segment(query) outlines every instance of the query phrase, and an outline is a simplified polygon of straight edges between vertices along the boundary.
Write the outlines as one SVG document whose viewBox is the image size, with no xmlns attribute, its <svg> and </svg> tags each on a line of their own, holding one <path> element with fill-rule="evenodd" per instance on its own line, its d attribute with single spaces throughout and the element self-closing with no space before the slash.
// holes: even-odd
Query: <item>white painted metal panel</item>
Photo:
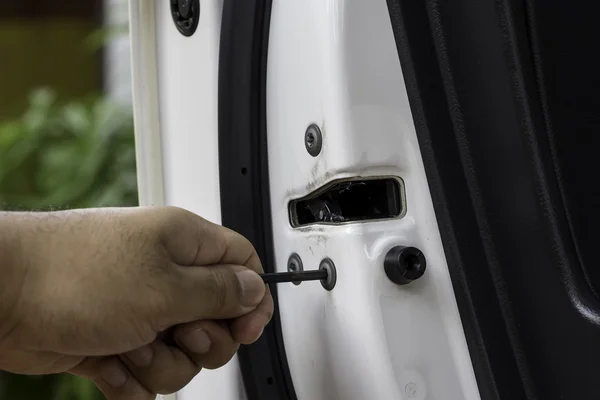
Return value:
<svg viewBox="0 0 600 400">
<path fill-rule="evenodd" d="M 132 56 L 136 126 L 136 140 L 141 204 L 162 204 L 180 206 L 196 213 L 214 222 L 220 222 L 220 209 L 217 134 L 217 88 L 219 43 L 222 0 L 202 0 L 201 21 L 196 32 L 192 37 L 184 37 L 177 30 L 172 22 L 168 0 L 131 0 L 130 5 L 132 41 Z M 239 400 L 245 397 L 236 358 L 225 367 L 214 371 L 203 370 L 193 382 L 176 396 L 177 400 L 196 399 Z"/>
<path fill-rule="evenodd" d="M 338 268 L 338 284 L 332 292 L 326 292 L 318 283 L 279 286 L 282 325 L 288 358 L 298 400 L 342 399 L 477 400 L 479 396 L 445 260 L 396 51 L 385 0 L 274 0 L 271 20 L 268 73 L 268 129 L 271 197 L 277 266 L 283 272 L 290 252 L 301 254 L 305 269 L 316 268 L 323 257 L 332 257 Z M 142 202 L 146 204 L 171 204 L 185 207 L 216 222 L 220 221 L 217 136 L 217 88 L 219 35 L 222 0 L 203 0 L 199 31 L 189 39 L 180 35 L 172 24 L 167 1 L 131 0 L 134 88 L 139 172 Z M 303 196 L 326 183 L 346 176 L 398 175 L 405 182 L 408 208 L 405 217 L 400 220 L 349 225 L 291 229 L 287 213 L 288 200 Z M 195 381 L 179 394 L 178 399 L 238 400 L 244 397 L 236 360 L 220 371 L 203 371 Z M 426 276 L 410 285 L 401 288 L 391 283 L 383 272 L 383 258 L 388 249 L 397 244 L 418 246 L 429 260 Z M 312 159 L 303 148 L 304 129 L 312 122 L 320 124 L 325 139 L 321 156 Z"/>
<path fill-rule="evenodd" d="M 283 272 L 289 254 L 296 252 L 302 257 L 305 269 L 316 269 L 323 257 L 330 257 L 337 266 L 338 283 L 334 290 L 327 293 L 319 284 L 281 285 L 279 292 L 282 325 L 288 359 L 298 398 L 312 400 L 339 399 L 476 400 L 479 396 L 442 247 L 395 45 L 385 0 L 314 0 L 290 1 L 278 0 L 272 4 L 268 73 L 268 136 L 272 208 L 277 266 Z M 292 229 L 288 223 L 287 204 L 292 199 L 304 196 L 326 183 L 340 177 L 396 175 L 405 181 L 408 206 L 406 216 L 400 220 L 359 224 Z M 383 267 L 383 257 L 394 245 L 413 245 L 423 250 L 428 260 L 428 271 L 422 279 L 404 287 L 396 286 L 387 279 Z M 305 127 L 314 122 L 322 126 L 324 141 L 322 154 L 314 159 L 305 151 L 303 141 Z"/>
</svg>

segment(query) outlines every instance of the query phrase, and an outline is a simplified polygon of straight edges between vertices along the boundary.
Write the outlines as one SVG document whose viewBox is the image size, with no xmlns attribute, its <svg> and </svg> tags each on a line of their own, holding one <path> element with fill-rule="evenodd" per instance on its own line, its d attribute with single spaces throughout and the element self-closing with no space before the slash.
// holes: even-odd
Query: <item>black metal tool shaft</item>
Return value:
<svg viewBox="0 0 600 400">
<path fill-rule="evenodd" d="M 273 283 L 296 282 L 311 281 L 327 279 L 328 277 L 328 273 L 325 269 L 315 270 L 295 272 L 267 273 L 262 274 L 263 281 L 268 284 Z"/>
</svg>

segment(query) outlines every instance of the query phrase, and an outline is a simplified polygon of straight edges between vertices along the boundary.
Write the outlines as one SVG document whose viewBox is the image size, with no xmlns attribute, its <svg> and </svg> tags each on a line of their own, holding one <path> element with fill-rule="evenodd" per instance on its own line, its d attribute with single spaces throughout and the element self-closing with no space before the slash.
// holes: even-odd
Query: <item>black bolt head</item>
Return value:
<svg viewBox="0 0 600 400">
<path fill-rule="evenodd" d="M 386 254 L 384 262 L 384 267 L 386 274 L 391 281 L 399 285 L 406 285 L 422 277 L 426 269 L 426 260 L 422 251 L 415 247 L 395 246 Z"/>
<path fill-rule="evenodd" d="M 199 0 L 170 0 L 171 12 L 174 23 L 179 32 L 183 35 L 188 37 L 193 35 L 197 29 L 200 17 L 200 4 Z"/>
</svg>

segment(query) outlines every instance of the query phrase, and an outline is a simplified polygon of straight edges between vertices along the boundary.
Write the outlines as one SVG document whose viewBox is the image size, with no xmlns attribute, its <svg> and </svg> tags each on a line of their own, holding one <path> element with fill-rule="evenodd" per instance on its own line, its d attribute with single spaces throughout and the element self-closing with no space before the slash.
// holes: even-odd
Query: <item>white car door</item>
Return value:
<svg viewBox="0 0 600 400">
<path fill-rule="evenodd" d="M 199 11 L 198 26 L 190 37 L 179 31 L 172 10 L 187 2 L 131 1 L 134 83 L 141 199 L 145 204 L 175 204 L 241 231 L 256 244 L 269 271 L 287 271 L 289 256 L 297 253 L 305 270 L 318 268 L 324 258 L 332 259 L 338 273 L 335 288 L 328 292 L 319 283 L 281 284 L 276 289 L 278 312 L 259 343 L 241 350 L 238 358 L 220 371 L 205 371 L 176 398 L 241 399 L 248 390 L 248 399 L 478 399 L 478 393 L 441 243 L 385 1 L 215 1 L 188 2 L 187 16 Z M 424 277 L 408 285 L 397 285 L 386 276 L 383 259 L 396 246 L 415 246 L 425 255 L 427 266 Z M 299 217 L 289 215 L 309 206 L 305 199 L 323 190 L 335 193 L 349 191 L 340 211 L 353 215 L 320 216 L 327 208 Z M 311 155 L 305 136 L 311 126 L 320 151 Z M 239 364 L 246 364 L 244 389 Z"/>
<path fill-rule="evenodd" d="M 275 317 L 257 344 L 242 347 L 234 360 L 218 371 L 203 371 L 176 399 L 321 400 L 471 400 L 588 398 L 598 384 L 592 373 L 600 370 L 600 358 L 590 356 L 600 345 L 593 339 L 600 319 L 592 284 L 595 275 L 578 266 L 578 243 L 572 244 L 570 216 L 577 212 L 561 203 L 560 180 L 553 171 L 552 135 L 546 134 L 542 121 L 549 118 L 539 71 L 549 68 L 537 54 L 546 44 L 530 32 L 542 25 L 526 23 L 543 12 L 514 1 L 322 0 L 131 0 L 134 99 L 141 203 L 178 205 L 238 231 L 254 242 L 267 272 L 308 271 L 327 266 L 328 281 L 271 284 L 276 303 Z M 543 10 L 562 15 L 559 4 Z"/>
</svg>

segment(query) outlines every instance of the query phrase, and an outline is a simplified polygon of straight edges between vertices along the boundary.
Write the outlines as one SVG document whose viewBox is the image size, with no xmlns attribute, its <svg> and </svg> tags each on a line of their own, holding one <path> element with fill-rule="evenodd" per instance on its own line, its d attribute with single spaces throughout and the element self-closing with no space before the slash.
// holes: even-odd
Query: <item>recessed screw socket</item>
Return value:
<svg viewBox="0 0 600 400">
<path fill-rule="evenodd" d="M 317 124 L 312 124 L 308 126 L 305 132 L 305 146 L 307 151 L 311 156 L 316 157 L 320 154 L 322 147 L 322 134 L 320 129 Z"/>
<path fill-rule="evenodd" d="M 326 258 L 320 262 L 319 271 L 327 271 L 327 277 L 320 280 L 321 284 L 326 290 L 331 291 L 335 287 L 337 280 L 337 275 L 335 265 L 331 259 Z"/>
<path fill-rule="evenodd" d="M 301 272 L 304 270 L 302 260 L 298 254 L 294 253 L 289 257 L 287 267 L 288 272 L 294 273 Z M 302 281 L 293 281 L 292 283 L 295 285 L 299 285 Z"/>
<path fill-rule="evenodd" d="M 406 285 L 422 277 L 426 269 L 426 260 L 422 251 L 415 247 L 395 246 L 386 254 L 384 262 L 384 267 L 387 277 L 393 282 L 399 285 Z"/>
</svg>

